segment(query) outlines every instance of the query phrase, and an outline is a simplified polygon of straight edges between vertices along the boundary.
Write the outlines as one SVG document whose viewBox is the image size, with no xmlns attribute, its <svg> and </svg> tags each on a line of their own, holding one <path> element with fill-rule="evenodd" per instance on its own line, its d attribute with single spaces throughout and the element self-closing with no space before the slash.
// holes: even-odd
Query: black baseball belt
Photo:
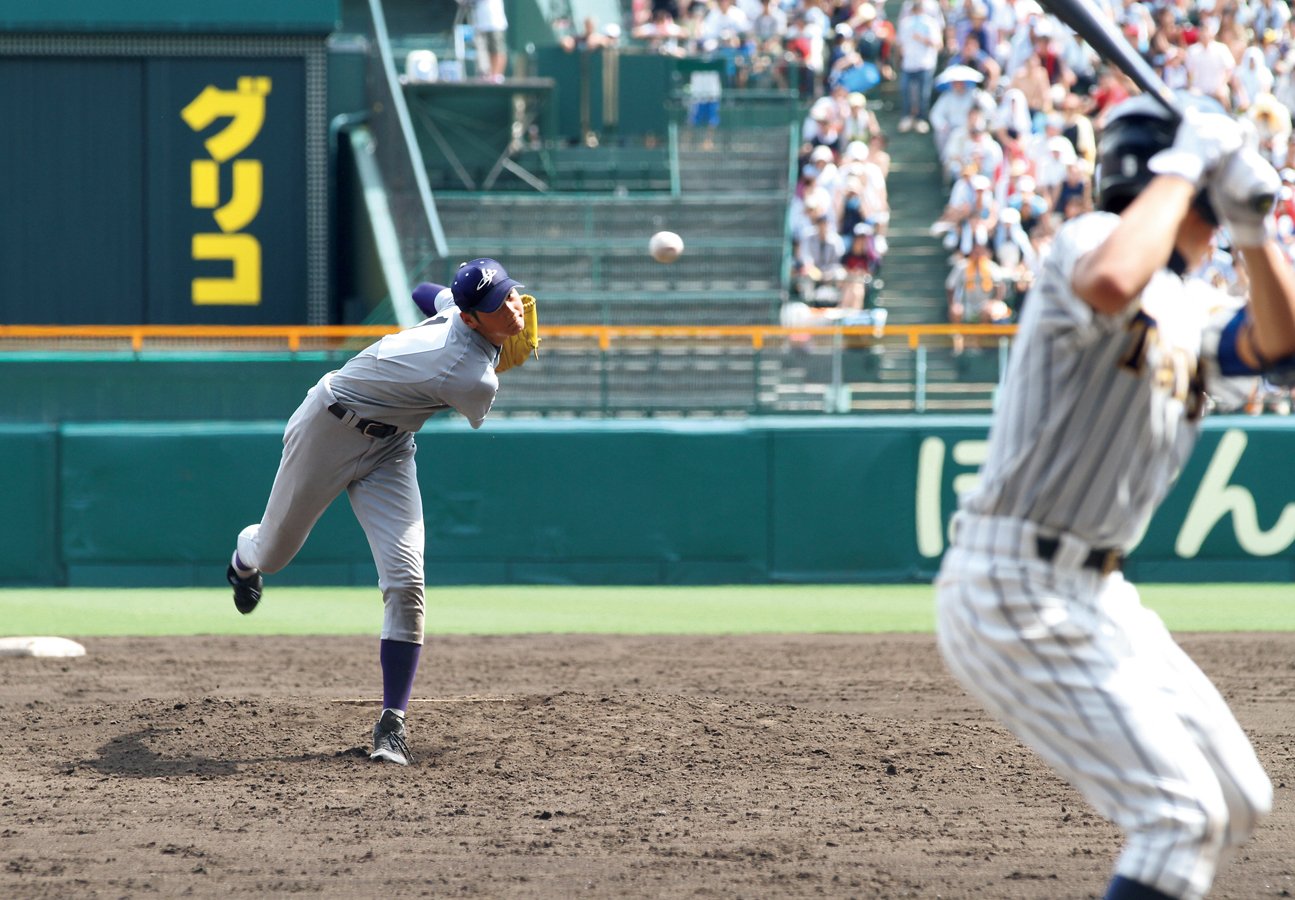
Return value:
<svg viewBox="0 0 1295 900">
<path fill-rule="evenodd" d="M 365 419 L 356 417 L 350 424 L 367 436 L 375 438 L 387 438 L 397 433 L 400 429 L 396 426 L 369 419 Z M 328 411 L 339 419 L 344 421 L 355 414 L 338 402 L 334 402 L 327 407 Z"/>
<path fill-rule="evenodd" d="M 1123 571 L 1124 554 L 1119 548 L 1093 548 L 1081 563 L 1082 567 L 1095 570 L 1106 576 L 1115 571 Z M 1060 549 L 1061 542 L 1058 538 L 1040 536 L 1036 538 L 1036 547 L 1039 558 L 1049 562 L 1053 561 Z"/>
</svg>

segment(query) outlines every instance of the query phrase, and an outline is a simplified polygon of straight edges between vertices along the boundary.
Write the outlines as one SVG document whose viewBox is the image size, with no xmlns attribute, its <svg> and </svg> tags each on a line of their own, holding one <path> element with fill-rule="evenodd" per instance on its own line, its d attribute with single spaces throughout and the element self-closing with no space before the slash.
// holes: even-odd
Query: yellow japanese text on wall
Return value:
<svg viewBox="0 0 1295 900">
<path fill-rule="evenodd" d="M 190 297 L 194 305 L 253 306 L 262 301 L 262 258 L 260 241 L 246 230 L 261 211 L 264 185 L 263 162 L 243 156 L 261 131 L 266 118 L 266 99 L 271 89 L 271 78 L 263 76 L 238 77 L 236 89 L 231 91 L 208 84 L 181 112 L 181 117 L 192 130 L 199 133 L 221 118 L 230 121 L 202 143 L 209 157 L 190 162 L 190 201 L 193 208 L 211 210 L 213 231 L 194 233 L 191 244 L 191 256 L 194 261 L 228 261 L 231 273 L 223 277 L 193 277 Z M 228 185 L 228 197 L 222 197 L 222 181 Z M 222 180 L 222 171 L 230 174 Z"/>
</svg>

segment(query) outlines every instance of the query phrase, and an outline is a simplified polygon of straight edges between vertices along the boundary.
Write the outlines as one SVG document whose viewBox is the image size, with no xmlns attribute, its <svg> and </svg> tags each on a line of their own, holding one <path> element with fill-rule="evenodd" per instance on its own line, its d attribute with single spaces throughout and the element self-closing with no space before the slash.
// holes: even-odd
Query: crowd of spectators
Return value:
<svg viewBox="0 0 1295 900">
<path fill-rule="evenodd" d="M 931 135 L 948 192 L 944 210 L 932 227 L 950 255 L 945 289 L 949 322 L 1007 323 L 1015 320 L 1059 227 L 1094 207 L 1092 184 L 1099 136 L 1107 110 L 1137 91 L 1124 74 L 1105 63 L 1032 0 L 905 0 L 898 14 L 891 74 L 899 79 L 900 131 Z M 1098 0 L 1098 5 L 1172 87 L 1211 96 L 1229 113 L 1250 123 L 1262 151 L 1283 176 L 1276 223 L 1288 255 L 1295 265 L 1295 145 L 1291 140 L 1295 87 L 1295 26 L 1286 0 L 1209 0 L 1199 3 L 1176 1 Z M 1238 295 L 1244 289 L 1244 269 L 1231 253 L 1224 233 L 1213 255 L 1196 274 Z M 1291 411 L 1291 395 L 1252 378 L 1233 407 L 1253 413 Z"/>
<path fill-rule="evenodd" d="M 726 58 L 725 81 L 737 87 L 795 88 L 808 103 L 792 214 L 796 293 L 784 318 L 800 322 L 813 315 L 884 323 L 885 309 L 874 310 L 870 301 L 883 269 L 890 216 L 887 139 L 869 103 L 879 82 L 894 80 L 899 107 L 898 132 L 928 135 L 940 162 L 946 201 L 931 229 L 948 251 L 947 313 L 953 323 L 1004 323 L 1014 321 L 1059 226 L 1093 208 L 1092 179 L 1105 112 L 1136 91 L 1127 77 L 1104 61 L 1033 0 L 902 0 L 892 23 L 883 5 L 866 0 L 632 0 L 630 36 L 661 53 Z M 1283 176 L 1277 228 L 1295 262 L 1295 145 L 1291 140 L 1295 90 L 1295 26 L 1288 0 L 1093 0 L 1171 87 L 1210 95 L 1235 116 L 1250 121 L 1263 151 Z M 1236 290 L 1245 273 L 1231 258 L 1225 238 L 1197 275 Z M 1247 405 L 1289 408 L 1290 396 L 1273 399 L 1257 388 Z"/>
<path fill-rule="evenodd" d="M 873 303 L 888 245 L 886 235 L 890 214 L 887 181 L 890 160 L 886 136 L 869 104 L 868 93 L 884 80 L 897 78 L 893 63 L 897 34 L 880 6 L 866 0 L 634 0 L 630 37 L 661 53 L 725 59 L 725 81 L 737 88 L 794 90 L 810 104 L 804 121 L 791 219 L 794 293 L 783 311 L 783 323 L 803 324 L 820 318 L 882 327 L 887 312 Z M 689 123 L 700 126 L 716 124 L 717 91 L 714 79 L 701 72 L 692 81 Z"/>
<path fill-rule="evenodd" d="M 792 199 L 791 226 L 796 294 L 783 309 L 784 324 L 803 324 L 821 316 L 854 324 L 885 325 L 887 311 L 873 303 L 881 269 L 888 247 L 886 232 L 891 215 L 887 183 L 890 163 L 886 137 L 863 93 L 849 91 L 845 85 L 834 81 L 826 94 L 814 101 L 802 128 L 799 179 Z"/>
<path fill-rule="evenodd" d="M 896 75 L 891 63 L 896 34 L 881 8 L 868 0 L 632 0 L 627 28 L 590 17 L 558 27 L 560 45 L 569 52 L 630 45 L 649 52 L 721 62 L 720 72 L 710 67 L 692 72 L 687 88 L 689 125 L 705 128 L 717 127 L 723 88 L 792 90 L 809 103 L 797 166 L 799 173 L 791 213 L 794 293 L 783 311 L 783 321 L 804 323 L 819 318 L 883 327 L 887 313 L 870 302 L 878 287 L 881 264 L 887 249 L 886 228 L 889 221 L 887 140 L 865 93 Z"/>
<path fill-rule="evenodd" d="M 1003 323 L 1014 321 L 1059 226 L 1093 208 L 1092 184 L 1098 136 L 1108 109 L 1136 91 L 1124 74 L 1104 63 L 1033 0 L 906 0 L 900 14 L 899 33 L 927 34 L 934 19 L 943 41 L 937 71 L 928 71 L 934 100 L 927 109 L 905 97 L 900 129 L 930 133 L 948 186 L 947 204 L 931 231 L 942 237 L 951 267 L 945 287 L 949 319 L 954 322 Z M 1231 114 L 1251 123 L 1262 151 L 1283 176 L 1278 225 L 1289 255 L 1295 261 L 1295 146 L 1291 142 L 1291 109 L 1295 99 L 1295 29 L 1286 0 L 1210 0 L 1206 2 L 1098 0 L 1098 5 L 1170 86 L 1210 96 Z M 1238 294 L 1246 277 L 1223 236 L 1212 258 L 1195 274 Z M 1257 381 L 1237 408 L 1289 412 L 1290 394 L 1276 394 Z M 925 47 L 916 55 L 929 64 Z"/>
<path fill-rule="evenodd" d="M 680 56 L 722 55 L 732 61 L 731 80 L 736 87 L 795 88 L 807 97 L 819 94 L 830 80 L 842 80 L 854 90 L 877 82 L 880 71 L 890 78 L 888 55 L 895 35 L 881 8 L 868 0 L 632 0 L 630 36 L 656 50 Z"/>
</svg>

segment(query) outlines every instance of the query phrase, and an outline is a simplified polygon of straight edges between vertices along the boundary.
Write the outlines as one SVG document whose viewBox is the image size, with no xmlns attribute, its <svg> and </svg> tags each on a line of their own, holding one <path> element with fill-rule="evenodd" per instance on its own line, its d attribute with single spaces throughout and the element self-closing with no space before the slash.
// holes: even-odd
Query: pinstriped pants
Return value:
<svg viewBox="0 0 1295 900">
<path fill-rule="evenodd" d="M 285 428 L 283 455 L 262 519 L 239 534 L 237 549 L 241 560 L 269 575 L 282 569 L 297 555 L 321 515 L 344 490 L 365 533 L 376 564 L 384 603 L 382 638 L 422 644 L 424 633 L 424 520 L 414 458 L 416 449 L 412 433 L 401 432 L 381 440 L 369 437 L 330 414 L 326 382 L 311 389 Z"/>
<path fill-rule="evenodd" d="M 1178 646 L 1156 614 L 1142 606 L 1136 590 L 1118 571 L 1107 576 L 1079 565 L 1091 548 L 1067 534 L 1052 562 L 1038 559 L 1033 524 L 1019 520 L 958 514 L 955 537 L 937 580 L 937 637 L 948 669 L 986 708 L 1067 779 L 1105 816 L 1126 832 L 1126 843 L 1114 872 L 1179 899 L 1204 897 L 1225 852 L 1245 842 L 1272 805 L 1272 787 L 1243 731 L 1213 684 Z"/>
</svg>

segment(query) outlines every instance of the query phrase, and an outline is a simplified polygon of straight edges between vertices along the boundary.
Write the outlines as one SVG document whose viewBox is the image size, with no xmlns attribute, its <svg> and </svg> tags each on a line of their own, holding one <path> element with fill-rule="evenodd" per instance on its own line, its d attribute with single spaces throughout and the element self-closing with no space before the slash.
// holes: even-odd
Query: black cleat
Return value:
<svg viewBox="0 0 1295 900">
<path fill-rule="evenodd" d="M 227 580 L 233 588 L 234 603 L 238 611 L 245 615 L 251 613 L 259 603 L 262 595 L 263 579 L 259 571 L 246 578 L 240 577 L 234 567 L 230 565 L 227 570 Z"/>
<path fill-rule="evenodd" d="M 373 750 L 369 759 L 376 761 L 387 761 L 401 765 L 408 765 L 413 761 L 405 739 L 406 733 L 404 720 L 394 710 L 384 710 L 373 732 Z"/>
</svg>

